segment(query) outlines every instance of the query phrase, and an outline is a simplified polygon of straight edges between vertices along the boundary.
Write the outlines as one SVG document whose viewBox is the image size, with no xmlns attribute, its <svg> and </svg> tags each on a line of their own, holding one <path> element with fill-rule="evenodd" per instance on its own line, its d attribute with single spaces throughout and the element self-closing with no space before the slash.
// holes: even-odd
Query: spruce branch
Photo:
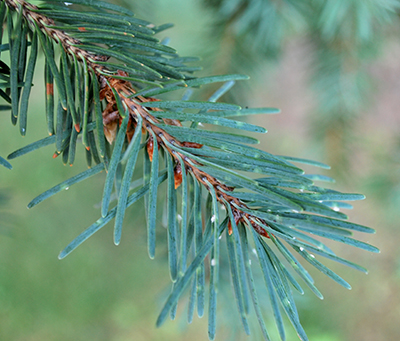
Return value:
<svg viewBox="0 0 400 341">
<path fill-rule="evenodd" d="M 216 331 L 216 308 L 220 271 L 220 240 L 222 235 L 226 241 L 235 296 L 245 333 L 249 333 L 245 297 L 251 297 L 265 339 L 269 339 L 263 320 L 251 271 L 248 247 L 254 243 L 280 334 L 285 339 L 280 309 L 283 309 L 302 340 L 308 340 L 300 322 L 290 286 L 303 292 L 300 286 L 271 248 L 272 244 L 318 297 L 322 297 L 309 274 L 298 262 L 286 245 L 315 267 L 346 288 L 351 286 L 316 259 L 314 254 L 339 262 L 365 272 L 364 268 L 339 257 L 326 245 L 312 236 L 319 236 L 374 252 L 379 250 L 368 244 L 349 237 L 353 230 L 372 234 L 372 229 L 346 221 L 347 216 L 338 210 L 349 205 L 340 201 L 364 199 L 363 195 L 342 193 L 317 186 L 314 182 L 329 179 L 318 175 L 308 175 L 292 163 L 303 163 L 324 168 L 330 168 L 322 163 L 290 157 L 276 156 L 250 146 L 259 141 L 251 137 L 222 131 L 222 127 L 260 133 L 267 131 L 262 127 L 227 118 L 262 113 L 277 113 L 275 108 L 244 109 L 234 104 L 217 102 L 219 98 L 233 86 L 234 81 L 247 78 L 240 75 L 228 75 L 197 78 L 191 74 L 197 69 L 185 64 L 196 59 L 178 56 L 175 50 L 160 43 L 153 35 L 169 26 L 156 26 L 136 18 L 127 10 L 102 1 L 74 0 L 70 2 L 44 1 L 43 6 L 35 6 L 23 0 L 5 0 L 0 3 L 0 17 L 6 20 L 9 36 L 10 68 L 4 72 L 6 93 L 0 95 L 11 104 L 12 124 L 19 122 L 21 135 L 26 133 L 27 106 L 39 45 L 45 53 L 46 112 L 49 136 L 11 153 L 7 158 L 12 159 L 47 145 L 55 144 L 54 158 L 61 155 L 65 164 L 73 165 L 78 137 L 82 139 L 88 161 L 89 169 L 53 187 L 28 203 L 30 208 L 66 188 L 106 170 L 100 218 L 68 245 L 58 256 L 61 260 L 114 218 L 114 241 L 117 246 L 120 242 L 126 209 L 144 196 L 146 210 L 149 256 L 154 259 L 156 247 L 156 220 L 159 185 L 166 181 L 168 198 L 168 256 L 173 289 L 157 321 L 160 326 L 168 315 L 174 316 L 179 298 L 192 281 L 198 288 L 198 313 L 201 317 L 204 311 L 205 259 L 210 254 L 209 303 L 209 338 L 214 339 Z M 225 82 L 207 101 L 190 101 L 191 89 L 214 82 Z M 155 96 L 188 88 L 182 100 L 161 100 Z M 131 181 L 138 158 L 143 154 L 143 177 Z M 200 128 L 200 122 L 218 126 L 218 131 Z M 53 82 L 57 91 L 57 112 L 54 114 L 55 94 Z M 243 172 L 266 175 L 265 177 L 245 176 Z M 118 204 L 109 209 L 114 196 Z M 8 162 L 0 158 L 0 163 L 10 168 Z M 29 60 L 25 62 L 29 45 L 30 51 Z M 178 204 L 177 191 L 182 194 Z M 196 293 L 192 290 L 191 301 Z"/>
</svg>

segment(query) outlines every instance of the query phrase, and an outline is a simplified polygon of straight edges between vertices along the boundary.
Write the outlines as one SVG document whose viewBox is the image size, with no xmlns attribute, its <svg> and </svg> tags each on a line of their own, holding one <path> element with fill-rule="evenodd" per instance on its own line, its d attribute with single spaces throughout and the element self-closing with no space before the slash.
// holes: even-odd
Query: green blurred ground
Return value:
<svg viewBox="0 0 400 341">
<path fill-rule="evenodd" d="M 181 307 L 177 321 L 169 321 L 160 329 L 154 328 L 157 315 L 168 292 L 169 278 L 164 244 L 161 236 L 155 261 L 150 261 L 147 255 L 142 202 L 129 210 L 120 247 L 115 247 L 112 241 L 112 226 L 108 225 L 61 262 L 57 258 L 59 251 L 84 229 L 100 216 L 100 211 L 93 206 L 100 200 L 104 175 L 100 175 L 50 199 L 31 210 L 26 210 L 26 204 L 34 197 L 50 187 L 86 169 L 82 146 L 75 167 L 63 166 L 61 160 L 52 160 L 53 148 L 49 147 L 12 161 L 13 171 L 0 168 L 0 193 L 7 196 L 0 205 L 0 340 L 117 340 L 207 340 L 207 320 L 198 318 L 190 325 L 186 324 L 186 307 Z M 377 78 L 376 105 L 362 116 L 356 129 L 357 149 L 352 151 L 352 176 L 337 185 L 340 190 L 365 193 L 368 199 L 355 204 L 355 209 L 349 213 L 352 221 L 370 226 L 377 230 L 377 234 L 361 237 L 383 250 L 379 255 L 338 245 L 333 246 L 337 253 L 370 269 L 369 276 L 332 263 L 332 268 L 352 284 L 353 290 L 347 291 L 315 271 L 311 271 L 326 300 L 320 301 L 309 292 L 298 300 L 301 319 L 311 341 L 396 340 L 400 338 L 400 327 L 397 321 L 400 314 L 399 214 L 396 196 L 387 198 L 388 189 L 398 186 L 399 160 L 395 158 L 399 123 L 398 115 L 400 86 L 396 81 L 400 76 L 400 70 L 394 57 L 400 51 L 399 43 L 395 41 L 387 49 L 379 61 L 372 66 L 371 73 Z M 276 106 L 282 108 L 282 115 L 266 117 L 258 116 L 253 119 L 270 131 L 262 139 L 261 147 L 273 153 L 324 160 L 325 154 L 314 144 L 309 132 L 310 112 L 313 105 L 313 97 L 306 87 L 304 64 L 298 42 L 292 42 L 286 49 L 282 63 L 271 75 L 269 69 L 261 70 L 259 79 L 265 79 L 264 84 L 248 83 L 255 91 L 248 100 L 254 106 Z M 149 2 L 153 9 L 161 6 L 150 19 L 160 23 L 175 21 L 177 27 L 170 31 L 171 45 L 186 56 L 199 46 L 196 42 L 204 33 L 200 28 L 208 19 L 195 2 L 165 1 Z M 42 67 L 36 70 L 26 138 L 20 138 L 17 128 L 11 126 L 8 113 L 0 111 L 1 142 L 0 153 L 3 157 L 19 147 L 46 136 L 43 102 Z M 240 331 L 240 323 L 236 315 L 225 314 L 221 321 L 217 340 L 249 340 L 223 322 L 234 318 Z M 231 286 L 228 282 L 222 290 L 231 298 Z M 288 340 L 297 340 L 288 325 Z M 393 167 L 393 177 L 388 179 L 387 167 Z M 252 340 L 259 340 L 256 331 Z M 142 4 L 138 11 L 146 11 Z M 266 318 L 272 322 L 272 316 Z"/>
</svg>

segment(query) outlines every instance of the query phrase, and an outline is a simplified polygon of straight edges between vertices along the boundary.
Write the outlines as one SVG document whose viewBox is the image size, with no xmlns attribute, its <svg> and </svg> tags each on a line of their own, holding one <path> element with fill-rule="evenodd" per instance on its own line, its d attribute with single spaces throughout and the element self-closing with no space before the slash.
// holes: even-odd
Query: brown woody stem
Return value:
<svg viewBox="0 0 400 341">
<path fill-rule="evenodd" d="M 188 141 L 180 141 L 158 126 L 159 120 L 152 115 L 150 110 L 140 104 L 158 100 L 150 97 L 137 96 L 135 100 L 131 98 L 136 92 L 128 81 L 103 75 L 108 71 L 106 66 L 96 63 L 108 60 L 109 56 L 97 55 L 79 47 L 82 43 L 62 30 L 56 28 L 54 20 L 38 12 L 38 7 L 23 0 L 4 0 L 7 6 L 12 10 L 21 11 L 23 16 L 29 24 L 32 30 L 37 26 L 45 35 L 61 45 L 67 53 L 81 61 L 85 59 L 88 66 L 94 70 L 100 84 L 100 99 L 108 102 L 103 114 L 103 124 L 107 139 L 111 143 L 114 137 L 113 132 L 122 120 L 117 109 L 115 97 L 112 88 L 116 90 L 121 100 L 129 110 L 130 120 L 127 132 L 128 139 L 132 137 L 134 129 L 141 129 L 136 126 L 139 114 L 142 118 L 142 129 L 146 130 L 151 137 L 153 132 L 157 139 L 157 145 L 160 146 L 172 156 L 177 166 L 181 167 L 178 156 L 183 160 L 184 168 L 179 170 L 192 173 L 197 181 L 202 184 L 210 191 L 209 185 L 210 183 L 216 194 L 218 202 L 225 206 L 230 205 L 236 225 L 240 222 L 252 226 L 257 233 L 265 237 L 270 237 L 263 227 L 256 223 L 261 220 L 243 211 L 239 208 L 248 208 L 245 203 L 229 194 L 235 188 L 227 186 L 216 178 L 198 168 L 202 164 L 182 154 L 170 147 L 166 143 L 180 147 L 202 148 L 202 145 Z M 164 119 L 165 124 L 181 126 L 179 121 Z M 233 222 L 229 222 L 228 229 L 231 235 Z M 176 188 L 180 185 L 179 180 L 174 182 Z M 150 144 L 148 150 L 152 150 Z M 262 224 L 267 225 L 263 220 Z M 156 108 L 152 111 L 160 110 Z"/>
</svg>

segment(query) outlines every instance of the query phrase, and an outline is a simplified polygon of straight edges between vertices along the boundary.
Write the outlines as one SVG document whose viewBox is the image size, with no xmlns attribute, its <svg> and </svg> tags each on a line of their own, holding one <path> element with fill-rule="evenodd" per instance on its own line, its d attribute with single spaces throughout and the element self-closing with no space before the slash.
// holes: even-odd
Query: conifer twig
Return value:
<svg viewBox="0 0 400 341">
<path fill-rule="evenodd" d="M 53 158 L 62 154 L 64 163 L 73 164 L 78 136 L 82 136 L 89 169 L 45 191 L 28 204 L 30 208 L 68 187 L 106 170 L 100 218 L 73 240 L 58 256 L 61 260 L 115 217 L 114 244 L 119 245 L 125 209 L 145 196 L 149 254 L 152 259 L 155 253 L 157 200 L 158 188 L 163 181 L 167 181 L 168 241 L 168 257 L 173 288 L 157 321 L 159 326 L 169 313 L 174 318 L 179 298 L 194 276 L 191 298 L 193 312 L 196 294 L 199 316 L 204 314 L 205 270 L 205 257 L 210 254 L 209 307 L 209 338 L 214 339 L 216 330 L 216 306 L 220 265 L 220 239 L 223 232 L 227 241 L 229 264 L 237 304 L 245 332 L 249 332 L 247 320 L 248 300 L 251 296 L 264 337 L 268 339 L 254 284 L 248 249 L 252 237 L 280 334 L 284 337 L 280 308 L 284 310 L 302 340 L 308 340 L 302 328 L 289 284 L 303 294 L 302 289 L 270 247 L 271 242 L 317 296 L 322 298 L 311 277 L 296 259 L 286 245 L 332 279 L 346 288 L 351 286 L 335 273 L 315 259 L 315 254 L 366 272 L 361 266 L 336 256 L 330 248 L 313 236 L 319 236 L 373 252 L 380 252 L 376 247 L 349 237 L 353 231 L 373 233 L 373 229 L 345 221 L 348 217 L 339 209 L 352 207 L 340 201 L 364 199 L 364 195 L 343 193 L 314 185 L 314 181 L 331 181 L 329 177 L 307 174 L 291 162 L 326 168 L 330 167 L 318 162 L 291 157 L 275 156 L 247 145 L 259 142 L 253 137 L 198 128 L 200 122 L 236 129 L 265 133 L 265 128 L 224 117 L 280 112 L 274 108 L 243 109 L 233 104 L 216 101 L 233 86 L 234 80 L 245 79 L 243 75 L 227 75 L 197 78 L 191 75 L 196 69 L 184 64 L 194 59 L 178 56 L 175 50 L 158 42 L 152 35 L 168 26 L 156 26 L 136 18 L 127 10 L 102 1 L 76 0 L 67 3 L 50 0 L 37 7 L 24 0 L 1 0 L 0 5 L 0 18 L 7 21 L 9 44 L 0 47 L 10 51 L 10 68 L 2 62 L 1 76 L 4 81 L 0 96 L 11 104 L 12 124 L 20 123 L 20 132 L 25 135 L 27 106 L 39 43 L 45 54 L 46 111 L 49 136 L 13 152 L 7 158 L 12 159 L 53 143 L 57 146 Z M 189 101 L 190 91 L 186 92 L 180 101 L 161 100 L 155 96 L 187 87 L 191 88 L 215 82 L 227 82 L 206 101 Z M 140 149 L 144 149 L 142 178 L 131 181 Z M 53 82 L 56 86 L 58 97 L 55 130 Z M 59 45 L 60 59 L 58 66 L 55 59 L 54 43 Z M 263 178 L 248 177 L 240 172 L 264 174 Z M 208 195 L 203 207 L 201 187 Z M 118 198 L 117 204 L 109 210 L 113 196 Z M 0 165 L 12 168 L 8 162 L 0 158 Z M 178 187 L 181 194 L 181 204 L 176 203 Z M 28 63 L 26 58 L 29 44 L 31 48 Z M 19 13 L 13 17 L 7 9 Z M 91 168 L 92 158 L 97 165 Z"/>
</svg>

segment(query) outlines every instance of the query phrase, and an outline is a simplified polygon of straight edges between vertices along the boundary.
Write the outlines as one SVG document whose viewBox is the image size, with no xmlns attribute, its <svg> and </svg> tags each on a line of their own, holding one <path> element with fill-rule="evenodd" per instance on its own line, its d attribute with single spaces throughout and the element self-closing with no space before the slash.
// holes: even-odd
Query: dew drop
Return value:
<svg viewBox="0 0 400 341">
<path fill-rule="evenodd" d="M 179 214 L 177 214 L 177 219 L 179 222 L 182 221 L 182 216 Z"/>
<path fill-rule="evenodd" d="M 216 220 L 216 216 L 214 215 L 212 215 L 211 220 L 211 221 L 213 224 Z"/>
<path fill-rule="evenodd" d="M 69 190 L 69 187 L 66 187 L 65 190 Z"/>
<path fill-rule="evenodd" d="M 309 255 L 313 258 L 314 258 L 316 257 L 312 254 Z"/>
<path fill-rule="evenodd" d="M 300 247 L 300 251 L 304 251 L 304 248 L 302 247 Z"/>
<path fill-rule="evenodd" d="M 335 206 L 334 208 L 333 206 L 333 210 L 336 211 L 340 211 L 340 208 Z"/>
<path fill-rule="evenodd" d="M 215 266 L 216 264 L 216 260 L 215 259 L 211 259 L 211 266 Z"/>
<path fill-rule="evenodd" d="M 257 254 L 256 249 L 253 248 L 252 251 L 256 256 Z"/>
<path fill-rule="evenodd" d="M 249 259 L 249 263 L 251 266 L 251 259 Z"/>
</svg>

